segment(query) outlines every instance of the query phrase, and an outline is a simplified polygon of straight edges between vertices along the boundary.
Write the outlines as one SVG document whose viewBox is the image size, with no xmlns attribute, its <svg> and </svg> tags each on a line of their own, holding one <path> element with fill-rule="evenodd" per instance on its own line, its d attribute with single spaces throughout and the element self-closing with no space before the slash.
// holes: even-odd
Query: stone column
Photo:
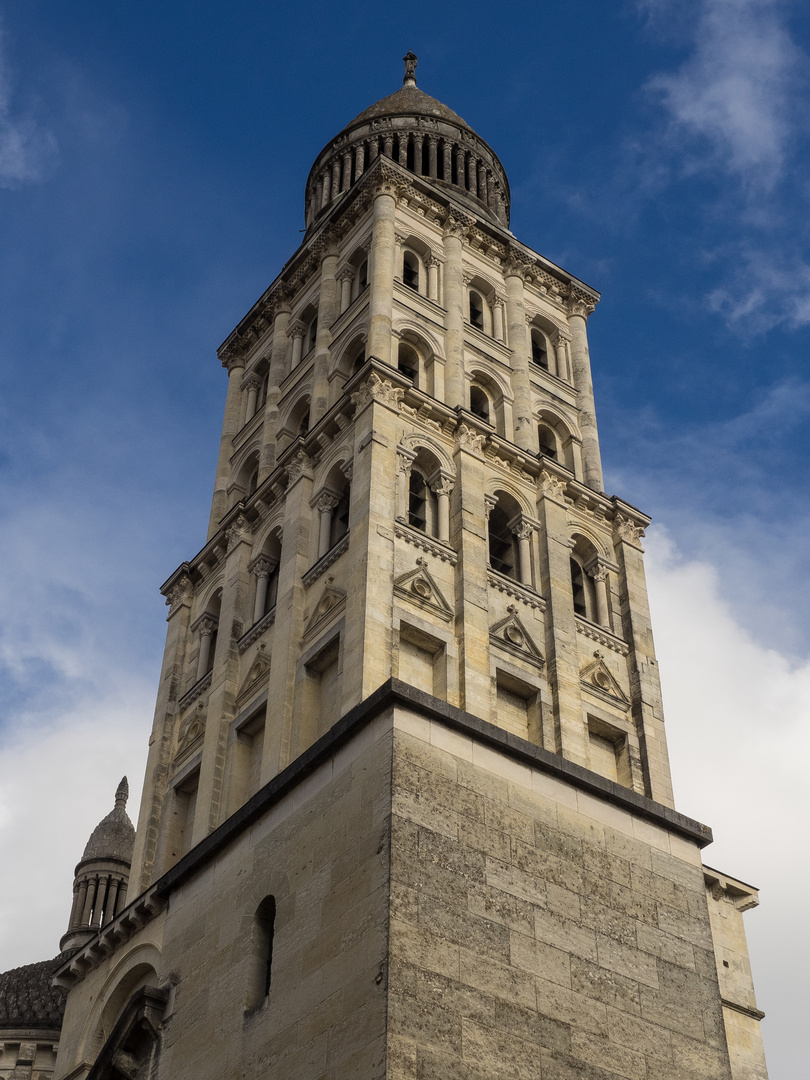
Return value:
<svg viewBox="0 0 810 1080">
<path fill-rule="evenodd" d="M 316 499 L 314 504 L 319 513 L 318 559 L 324 556 L 330 549 L 331 528 L 333 511 L 337 507 L 339 499 L 327 492 L 321 492 Z"/>
<path fill-rule="evenodd" d="M 437 170 L 437 147 L 438 139 L 436 135 L 428 135 L 428 142 L 429 177 L 436 179 L 438 175 Z"/>
<path fill-rule="evenodd" d="M 558 330 L 553 336 L 553 342 L 555 354 L 556 367 L 554 372 L 561 380 L 568 381 L 568 371 L 566 343 L 569 339 Z"/>
<path fill-rule="evenodd" d="M 504 268 L 506 291 L 506 306 L 508 338 L 511 354 L 511 381 L 514 397 L 514 418 L 515 442 L 520 448 L 529 452 L 537 452 L 537 442 L 532 419 L 531 395 L 524 301 L 524 270 L 521 261 L 513 256 L 508 259 Z"/>
<path fill-rule="evenodd" d="M 306 334 L 306 328 L 297 322 L 290 332 L 290 336 L 292 340 L 292 347 L 291 370 L 295 369 L 301 361 L 303 352 L 303 340 Z"/>
<path fill-rule="evenodd" d="M 486 182 L 486 169 L 484 164 L 480 160 L 477 162 L 478 178 L 478 189 L 477 193 L 480 200 L 486 202 L 487 191 Z"/>
<path fill-rule="evenodd" d="M 393 133 L 386 133 L 383 138 L 383 152 L 385 157 L 392 158 L 393 138 Z"/>
<path fill-rule="evenodd" d="M 488 169 L 486 179 L 486 198 L 487 206 L 491 209 L 494 205 L 494 178 L 491 172 Z"/>
<path fill-rule="evenodd" d="M 85 905 L 82 917 L 81 926 L 89 926 L 92 916 L 93 906 L 96 897 L 98 886 L 98 878 L 94 877 L 88 882 L 88 886 Z"/>
<path fill-rule="evenodd" d="M 404 275 L 403 270 L 403 265 L 402 246 L 406 239 L 405 235 L 395 232 L 394 274 L 395 280 L 403 280 Z"/>
<path fill-rule="evenodd" d="M 408 141 L 409 135 L 405 132 L 400 132 L 398 146 L 398 162 L 403 167 L 407 167 L 407 157 Z"/>
<path fill-rule="evenodd" d="M 465 169 L 464 152 L 458 144 L 454 144 L 453 150 L 456 168 L 456 184 L 463 189 L 465 186 Z"/>
<path fill-rule="evenodd" d="M 340 192 L 340 158 L 336 155 L 332 164 L 331 189 L 331 200 L 334 201 Z"/>
<path fill-rule="evenodd" d="M 349 187 L 351 183 L 352 152 L 351 150 L 347 150 L 342 157 L 343 172 L 340 192 L 346 191 Z"/>
<path fill-rule="evenodd" d="M 449 544 L 450 538 L 450 496 L 454 485 L 452 476 L 441 469 L 437 474 L 431 477 L 429 483 L 431 490 L 437 495 L 437 538 L 445 544 Z"/>
<path fill-rule="evenodd" d="M 571 331 L 571 346 L 573 373 L 573 384 L 577 392 L 579 412 L 579 424 L 583 442 L 583 460 L 585 485 L 600 493 L 603 489 L 603 479 L 596 421 L 586 325 L 587 319 L 594 309 L 594 304 L 575 298 L 569 304 L 569 324 Z"/>
<path fill-rule="evenodd" d="M 350 307 L 351 299 L 352 283 L 354 276 L 354 270 L 350 267 L 346 267 L 340 273 L 337 278 L 340 283 L 340 313 L 342 314 Z"/>
<path fill-rule="evenodd" d="M 290 315 L 289 300 L 284 296 L 278 303 L 274 323 L 267 396 L 266 400 L 258 481 L 260 485 L 275 468 L 278 415 L 278 405 L 281 394 L 281 385 L 288 372 L 287 368 L 290 340 L 288 334 Z"/>
<path fill-rule="evenodd" d="M 354 170 L 355 180 L 358 179 L 364 170 L 365 143 L 361 142 L 355 146 L 354 153 Z"/>
<path fill-rule="evenodd" d="M 106 913 L 106 918 L 105 922 L 109 922 L 115 917 L 116 911 L 116 905 L 119 887 L 121 883 L 121 879 L 116 877 L 112 879 L 110 885 L 108 893 Z"/>
<path fill-rule="evenodd" d="M 329 409 L 329 365 L 332 336 L 331 328 L 338 315 L 338 289 L 336 275 L 338 256 L 336 248 L 330 247 L 324 256 L 321 266 L 321 274 L 317 331 L 314 352 L 313 385 L 310 413 L 310 428 L 313 428 Z"/>
<path fill-rule="evenodd" d="M 196 628 L 199 632 L 200 642 L 196 675 L 197 680 L 201 679 L 208 671 L 210 666 L 212 638 L 218 624 L 218 620 L 216 616 L 206 613 L 197 621 Z"/>
<path fill-rule="evenodd" d="M 504 319 L 503 315 L 504 301 L 502 297 L 496 295 L 493 304 L 493 337 L 500 342 L 504 342 Z"/>
<path fill-rule="evenodd" d="M 247 423 L 255 415 L 257 402 L 258 392 L 261 386 L 261 379 L 255 374 L 251 374 L 245 381 L 243 388 L 247 391 L 247 401 L 245 421 Z"/>
<path fill-rule="evenodd" d="M 452 179 L 452 162 L 451 155 L 453 151 L 452 145 L 446 138 L 443 143 L 443 174 L 442 179 L 447 183 L 451 183 Z"/>
<path fill-rule="evenodd" d="M 423 156 L 423 151 L 424 137 L 420 134 L 414 135 L 414 171 L 418 176 L 422 176 Z"/>
<path fill-rule="evenodd" d="M 369 325 L 367 357 L 374 356 L 390 366 L 392 359 L 392 342 L 391 337 L 393 298 L 396 199 L 393 184 L 384 182 L 375 195 L 373 210 L 373 227 L 370 274 Z"/>
<path fill-rule="evenodd" d="M 233 449 L 232 440 L 239 430 L 241 409 L 241 385 L 245 361 L 241 350 L 238 345 L 224 353 L 222 360 L 223 366 L 228 369 L 229 379 L 216 473 L 216 477 L 208 530 L 208 540 L 216 533 L 219 527 L 219 523 L 227 511 L 227 487 L 230 477 L 230 460 Z"/>
<path fill-rule="evenodd" d="M 322 209 L 328 206 L 331 201 L 331 182 L 329 169 L 324 172 L 321 205 Z"/>
<path fill-rule="evenodd" d="M 397 520 L 407 523 L 409 515 L 409 479 L 413 462 L 416 456 L 414 452 L 410 451 L 403 447 L 397 447 Z"/>
<path fill-rule="evenodd" d="M 438 290 L 439 276 L 439 259 L 434 256 L 427 261 L 428 279 L 428 298 L 435 302 L 439 302 Z"/>
<path fill-rule="evenodd" d="M 472 219 L 455 211 L 450 211 L 444 229 L 445 275 L 444 289 L 446 314 L 445 350 L 446 354 L 445 379 L 445 401 L 453 407 L 466 403 L 466 398 L 463 361 L 464 318 L 465 294 L 462 273 L 463 240 L 472 224 Z"/>
<path fill-rule="evenodd" d="M 249 567 L 257 579 L 253 615 L 253 624 L 257 623 L 265 614 L 269 577 L 277 564 L 267 556 L 259 555 Z"/>
<path fill-rule="evenodd" d="M 369 164 L 373 163 L 379 155 L 379 144 L 378 137 L 374 136 L 369 143 Z"/>
<path fill-rule="evenodd" d="M 520 518 L 518 520 L 510 523 L 510 528 L 518 540 L 519 550 L 519 578 L 522 584 L 531 588 L 533 587 L 531 556 L 531 537 L 534 526 Z"/>
<path fill-rule="evenodd" d="M 578 633 L 571 592 L 569 522 L 565 494 L 565 480 L 547 460 L 543 459 L 543 469 L 538 480 L 538 512 L 540 523 L 539 591 L 547 599 L 546 634 L 548 684 L 551 691 L 553 715 L 547 728 L 544 719 L 544 746 L 587 768 L 586 730 L 583 722 Z"/>
<path fill-rule="evenodd" d="M 596 602 L 596 620 L 600 626 L 610 630 L 609 609 L 607 587 L 607 569 L 596 564 L 588 571 L 594 582 L 594 587 Z"/>
</svg>

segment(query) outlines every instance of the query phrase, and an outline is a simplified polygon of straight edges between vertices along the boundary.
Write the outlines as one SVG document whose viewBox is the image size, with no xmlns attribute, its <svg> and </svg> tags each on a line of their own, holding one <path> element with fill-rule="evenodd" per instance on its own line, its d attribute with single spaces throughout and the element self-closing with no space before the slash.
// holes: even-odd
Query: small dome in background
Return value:
<svg viewBox="0 0 810 1080">
<path fill-rule="evenodd" d="M 135 829 L 125 809 L 129 791 L 127 778 L 123 777 L 116 791 L 114 808 L 94 829 L 86 845 L 81 861 L 111 858 L 130 863 L 134 844 Z"/>
<path fill-rule="evenodd" d="M 61 955 L 53 959 L 23 966 L 0 974 L 0 1031 L 15 1029 L 58 1031 L 61 1027 L 65 1004 L 65 994 L 51 985 L 54 972 L 65 960 Z"/>
</svg>

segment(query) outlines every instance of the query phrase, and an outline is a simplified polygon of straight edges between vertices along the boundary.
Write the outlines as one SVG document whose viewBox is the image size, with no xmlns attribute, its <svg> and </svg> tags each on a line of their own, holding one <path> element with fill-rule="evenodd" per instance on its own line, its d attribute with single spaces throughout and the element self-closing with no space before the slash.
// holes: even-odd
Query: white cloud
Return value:
<svg viewBox="0 0 810 1080">
<path fill-rule="evenodd" d="M 676 72 L 656 75 L 647 84 L 648 89 L 660 98 L 669 115 L 672 128 L 686 154 L 685 166 L 692 170 L 718 164 L 754 188 L 771 188 L 782 173 L 793 122 L 792 95 L 805 59 L 787 31 L 782 4 L 774 0 L 702 0 L 695 22 L 692 53 Z"/>
<path fill-rule="evenodd" d="M 17 111 L 13 107 L 9 66 L 0 36 L 0 187 L 11 188 L 40 181 L 45 177 L 57 152 L 57 143 L 53 134 L 39 127 L 33 115 Z"/>
<path fill-rule="evenodd" d="M 810 658 L 797 665 L 775 650 L 756 643 L 734 618 L 718 593 L 718 569 L 709 563 L 682 559 L 663 529 L 654 529 L 649 536 L 647 564 L 652 614 L 663 685 L 668 740 L 678 809 L 711 825 L 716 841 L 704 853 L 705 862 L 761 888 L 762 908 L 745 916 L 759 1006 L 769 1015 L 763 1029 L 772 1077 L 798 1075 L 796 1031 L 810 1004 L 804 972 L 810 960 L 810 946 L 802 898 L 810 887 L 810 866 L 805 856 L 804 829 L 810 813 L 807 770 L 810 759 Z"/>
</svg>

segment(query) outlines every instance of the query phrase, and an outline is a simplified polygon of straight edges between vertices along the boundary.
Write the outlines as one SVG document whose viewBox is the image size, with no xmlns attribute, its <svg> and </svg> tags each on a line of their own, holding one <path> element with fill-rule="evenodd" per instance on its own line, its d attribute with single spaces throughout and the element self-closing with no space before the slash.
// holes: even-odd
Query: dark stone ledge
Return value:
<svg viewBox="0 0 810 1080">
<path fill-rule="evenodd" d="M 391 679 L 351 710 L 314 744 L 260 790 L 242 807 L 195 847 L 155 883 L 155 894 L 164 898 L 201 868 L 382 712 L 393 706 L 401 706 L 437 721 L 494 749 L 515 760 L 546 772 L 618 807 L 676 833 L 703 848 L 713 840 L 710 828 L 674 810 L 602 777 L 585 768 L 538 747 L 477 717 L 398 680 Z"/>
</svg>

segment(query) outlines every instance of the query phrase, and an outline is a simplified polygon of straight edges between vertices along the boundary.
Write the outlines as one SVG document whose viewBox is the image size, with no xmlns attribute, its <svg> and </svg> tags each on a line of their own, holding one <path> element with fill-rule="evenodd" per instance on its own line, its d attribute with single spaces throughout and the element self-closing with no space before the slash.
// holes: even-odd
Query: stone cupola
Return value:
<svg viewBox="0 0 810 1080">
<path fill-rule="evenodd" d="M 504 227 L 509 226 L 510 204 L 509 186 L 504 168 L 493 150 L 453 111 L 418 88 L 415 75 L 417 57 L 409 51 L 404 58 L 405 72 L 402 88 L 359 113 L 318 155 L 307 179 L 305 202 L 306 224 L 310 229 L 337 199 L 357 182 L 377 157 L 388 156 L 415 174 L 448 189 L 456 200 L 467 204 L 474 213 Z"/>
<path fill-rule="evenodd" d="M 80 947 L 94 935 L 100 927 L 111 921 L 125 906 L 135 832 L 134 827 L 125 810 L 129 792 L 127 777 L 123 777 L 116 791 L 114 808 L 94 829 L 85 847 L 83 855 L 75 871 L 72 908 L 67 932 L 59 943 L 62 953 Z"/>
</svg>

